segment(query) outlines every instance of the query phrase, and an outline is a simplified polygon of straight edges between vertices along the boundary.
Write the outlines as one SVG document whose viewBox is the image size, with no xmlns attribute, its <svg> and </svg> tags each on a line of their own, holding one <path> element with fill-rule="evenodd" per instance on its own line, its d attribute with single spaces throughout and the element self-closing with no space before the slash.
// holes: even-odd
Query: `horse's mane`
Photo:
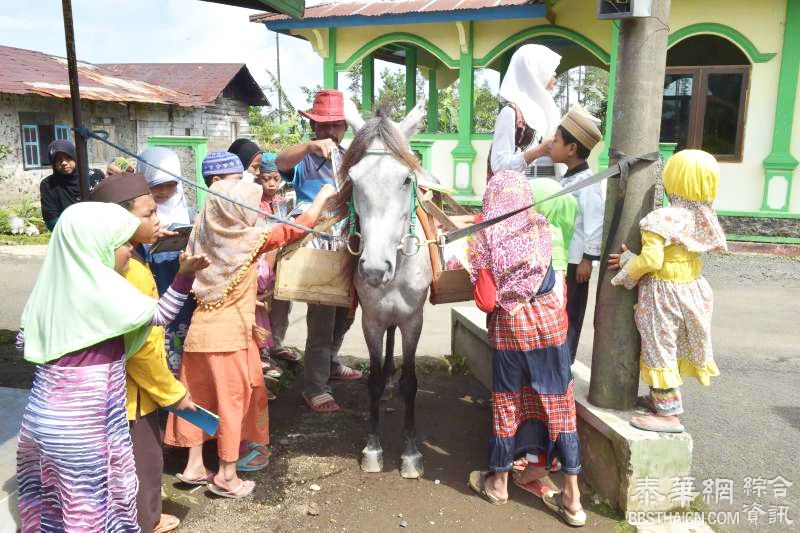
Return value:
<svg viewBox="0 0 800 533">
<path fill-rule="evenodd" d="M 334 204 L 336 209 L 340 211 L 349 200 L 352 194 L 352 183 L 349 178 L 350 169 L 363 159 L 372 143 L 376 140 L 380 140 L 388 154 L 401 163 L 416 171 L 421 170 L 420 162 L 409 149 L 407 141 L 387 116 L 383 110 L 379 109 L 356 133 L 350 145 L 345 153 L 338 171 L 339 175 L 337 181 L 343 185 Z"/>
<path fill-rule="evenodd" d="M 421 166 L 418 160 L 409 149 L 407 141 L 386 115 L 384 111 L 379 109 L 364 125 L 355 135 L 343 158 L 339 171 L 341 180 L 346 179 L 352 166 L 361 161 L 374 141 L 379 139 L 387 152 L 398 161 L 413 170 L 420 170 Z"/>
</svg>

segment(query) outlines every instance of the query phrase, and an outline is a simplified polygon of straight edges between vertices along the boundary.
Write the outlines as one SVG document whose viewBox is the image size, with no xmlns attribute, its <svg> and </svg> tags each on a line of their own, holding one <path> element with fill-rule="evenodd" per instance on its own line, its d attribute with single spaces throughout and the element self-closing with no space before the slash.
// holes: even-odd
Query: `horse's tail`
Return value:
<svg viewBox="0 0 800 533">
<path fill-rule="evenodd" d="M 395 370 L 394 363 L 394 350 L 396 326 L 390 326 L 386 332 L 386 347 L 384 364 L 383 369 L 383 373 L 387 380 L 391 380 Z"/>
</svg>

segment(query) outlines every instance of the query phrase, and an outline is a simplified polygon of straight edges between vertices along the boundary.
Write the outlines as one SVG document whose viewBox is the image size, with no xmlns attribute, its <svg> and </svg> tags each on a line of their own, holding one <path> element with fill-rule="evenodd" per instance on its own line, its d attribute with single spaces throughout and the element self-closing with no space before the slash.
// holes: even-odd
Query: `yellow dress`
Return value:
<svg viewBox="0 0 800 533">
<path fill-rule="evenodd" d="M 670 158 L 664 170 L 663 183 L 671 205 L 653 211 L 639 222 L 642 233 L 642 249 L 639 256 L 627 251 L 620 258 L 620 271 L 611 282 L 631 289 L 638 284 L 638 303 L 635 308 L 634 316 L 641 338 L 641 353 L 640 364 L 642 379 L 654 389 L 677 389 L 682 383 L 682 376 L 694 376 L 704 385 L 708 385 L 711 377 L 720 374 L 712 356 L 711 323 L 713 307 L 713 291 L 701 274 L 702 264 L 699 253 L 727 251 L 725 235 L 712 206 L 719 177 L 719 168 L 713 156 L 698 150 L 683 150 Z M 676 399 L 666 397 L 660 399 L 668 402 Z"/>
<path fill-rule="evenodd" d="M 164 407 L 174 404 L 186 394 L 186 389 L 182 383 L 176 379 L 167 366 L 165 344 L 165 333 L 163 327 L 152 327 L 149 335 L 144 344 L 126 363 L 126 406 L 128 420 L 137 420 L 137 404 L 140 417 L 152 412 L 159 406 Z M 134 258 L 129 262 L 130 266 L 123 276 L 142 293 L 157 299 L 159 298 L 155 281 L 149 268 Z"/>
</svg>

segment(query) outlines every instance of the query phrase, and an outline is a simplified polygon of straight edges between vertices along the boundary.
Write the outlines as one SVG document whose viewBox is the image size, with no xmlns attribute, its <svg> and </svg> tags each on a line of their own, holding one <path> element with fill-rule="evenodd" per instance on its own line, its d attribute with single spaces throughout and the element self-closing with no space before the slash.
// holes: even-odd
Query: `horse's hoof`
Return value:
<svg viewBox="0 0 800 533">
<path fill-rule="evenodd" d="M 383 451 L 379 449 L 377 450 L 373 450 L 365 448 L 362 452 L 361 468 L 363 472 L 372 473 L 379 473 L 383 471 Z"/>
<path fill-rule="evenodd" d="M 423 457 L 421 453 L 417 453 L 412 455 L 401 456 L 401 465 L 400 472 L 402 477 L 408 479 L 416 479 L 421 478 L 424 472 L 422 458 Z"/>
</svg>

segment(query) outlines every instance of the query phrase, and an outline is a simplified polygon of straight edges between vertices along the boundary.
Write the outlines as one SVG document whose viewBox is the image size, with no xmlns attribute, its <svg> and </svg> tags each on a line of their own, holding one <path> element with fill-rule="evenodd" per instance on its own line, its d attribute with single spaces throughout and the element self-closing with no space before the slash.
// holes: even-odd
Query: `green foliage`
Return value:
<svg viewBox="0 0 800 533">
<path fill-rule="evenodd" d="M 474 133 L 493 133 L 499 106 L 497 97 L 492 91 L 488 81 L 484 79 L 480 86 L 476 88 L 474 96 L 473 129 Z"/>
<path fill-rule="evenodd" d="M 603 121 L 600 131 L 604 131 L 605 112 L 608 96 L 608 72 L 600 68 L 592 66 L 579 66 L 564 72 L 557 77 L 554 93 L 554 98 L 559 106 L 563 116 L 573 104 L 578 103 L 584 107 L 592 114 Z"/>
<path fill-rule="evenodd" d="M 26 223 L 26 225 L 32 224 L 42 233 L 48 232 L 44 223 L 44 221 L 41 217 L 39 207 L 29 198 L 25 198 L 21 205 L 8 206 L 0 207 L 0 235 L 11 235 L 11 230 L 10 219 L 14 217 L 22 218 Z"/>
<path fill-rule="evenodd" d="M 299 144 L 307 134 L 307 127 L 305 122 L 291 103 L 274 75 L 268 70 L 269 81 L 267 86 L 263 88 L 275 104 L 266 110 L 260 107 L 249 107 L 249 114 L 250 133 L 267 151 L 278 152 L 289 146 Z"/>
</svg>

